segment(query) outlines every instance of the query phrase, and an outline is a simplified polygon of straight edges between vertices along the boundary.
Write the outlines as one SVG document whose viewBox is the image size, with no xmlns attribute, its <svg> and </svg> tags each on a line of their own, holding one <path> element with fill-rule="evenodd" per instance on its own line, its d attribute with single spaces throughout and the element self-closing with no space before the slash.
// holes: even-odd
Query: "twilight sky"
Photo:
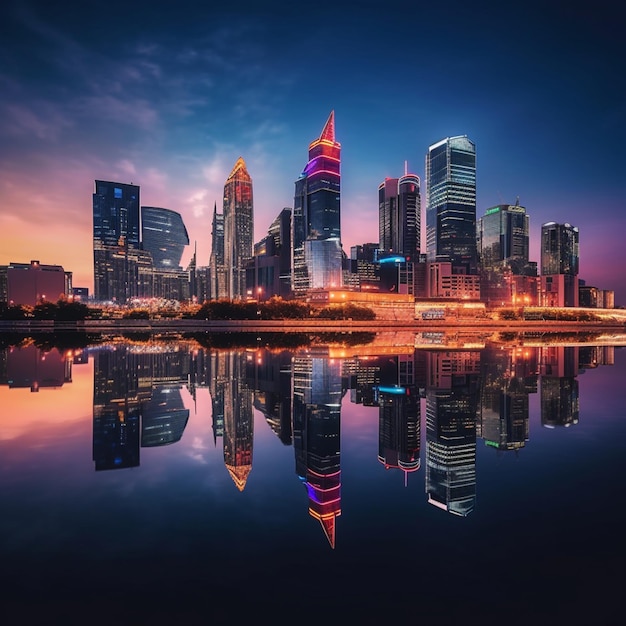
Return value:
<svg viewBox="0 0 626 626">
<path fill-rule="evenodd" d="M 95 178 L 141 185 L 141 205 L 161 206 L 181 212 L 192 242 L 181 261 L 186 265 L 196 241 L 199 264 L 208 265 L 213 204 L 221 210 L 222 186 L 239 155 L 245 159 L 254 185 L 255 241 L 260 239 L 282 207 L 292 206 L 295 181 L 306 164 L 308 144 L 318 137 L 331 110 L 335 110 L 336 136 L 342 147 L 342 242 L 347 254 L 352 244 L 378 241 L 377 187 L 384 178 L 402 175 L 405 164 L 423 180 L 427 146 L 449 136 L 467 134 L 477 148 L 477 218 L 494 204 L 519 202 L 528 209 L 531 225 L 531 260 L 537 261 L 540 225 L 548 221 L 568 222 L 580 228 L 581 277 L 594 286 L 616 290 L 616 304 L 626 305 L 626 179 L 622 147 L 626 144 L 626 47 L 617 3 L 598 0 L 591 5 L 531 0 L 509 8 L 505 2 L 379 2 L 293 3 L 241 0 L 218 7 L 186 0 L 155 2 L 6 0 L 0 10 L 0 264 L 37 260 L 73 271 L 75 286 L 93 287 L 92 242 L 92 196 Z"/>
</svg>

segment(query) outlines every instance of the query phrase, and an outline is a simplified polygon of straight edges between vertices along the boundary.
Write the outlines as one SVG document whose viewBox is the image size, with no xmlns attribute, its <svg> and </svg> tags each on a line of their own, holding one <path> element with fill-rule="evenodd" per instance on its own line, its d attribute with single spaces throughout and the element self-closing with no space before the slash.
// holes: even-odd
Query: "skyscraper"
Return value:
<svg viewBox="0 0 626 626">
<path fill-rule="evenodd" d="M 106 246 L 118 246 L 122 240 L 131 247 L 139 248 L 140 236 L 139 187 L 135 185 L 95 180 L 96 191 L 93 195 L 93 241 Z"/>
<path fill-rule="evenodd" d="M 541 304 L 545 306 L 578 306 L 579 236 L 579 229 L 567 223 L 563 224 L 549 222 L 542 225 L 541 238 Z"/>
<path fill-rule="evenodd" d="M 503 262 L 521 265 L 529 264 L 529 217 L 526 213 L 526 209 L 518 204 L 514 205 L 498 205 L 488 209 L 483 217 L 478 220 L 477 233 L 478 249 L 481 267 L 485 269 L 492 269 L 501 266 Z"/>
<path fill-rule="evenodd" d="M 379 186 L 379 247 L 382 254 L 392 253 L 404 256 L 407 261 L 417 261 L 420 249 L 420 220 L 421 206 L 419 177 L 414 174 L 409 174 L 405 165 L 405 174 L 400 178 L 386 178 Z"/>
<path fill-rule="evenodd" d="M 180 262 L 185 246 L 189 245 L 189 237 L 180 214 L 172 210 L 164 208 L 142 206 L 141 211 L 141 227 L 143 248 L 151 253 L 153 261 L 153 265 L 156 270 L 181 270 Z"/>
<path fill-rule="evenodd" d="M 295 183 L 295 193 L 292 226 L 293 230 L 292 243 L 293 248 L 292 261 L 292 290 L 297 295 L 302 295 L 309 289 L 316 289 L 341 286 L 343 253 L 341 243 L 340 220 L 340 153 L 341 145 L 335 139 L 334 110 L 329 116 L 320 136 L 309 145 L 309 160 L 302 173 Z"/>
<path fill-rule="evenodd" d="M 139 187 L 135 185 L 96 180 L 93 200 L 94 295 L 96 300 L 103 301 L 112 300 L 123 303 L 143 290 L 141 273 L 151 269 L 151 263 L 148 255 L 141 251 L 140 234 L 140 218 Z"/>
<path fill-rule="evenodd" d="M 224 225 L 224 260 L 226 284 L 226 297 L 233 299 L 243 299 L 246 295 L 246 263 L 253 255 L 253 201 L 252 180 L 248 172 L 243 158 L 239 157 L 226 181 L 224 188 L 223 213 Z"/>
<path fill-rule="evenodd" d="M 520 206 L 519 201 L 514 205 L 502 204 L 489 208 L 477 223 L 477 244 L 481 281 L 481 297 L 487 305 L 531 305 L 537 303 L 537 263 L 529 261 L 529 218 L 524 207 Z"/>
<path fill-rule="evenodd" d="M 217 299 L 226 297 L 226 289 L 224 259 L 224 215 L 217 212 L 217 207 L 215 203 L 212 223 L 211 240 L 212 244 L 209 262 L 209 270 L 210 276 L 208 294 L 211 299 Z"/>
<path fill-rule="evenodd" d="M 476 159 L 475 144 L 464 135 L 444 139 L 430 146 L 426 158 L 426 224 L 427 261 L 450 261 L 454 274 L 477 274 L 476 233 Z"/>
</svg>

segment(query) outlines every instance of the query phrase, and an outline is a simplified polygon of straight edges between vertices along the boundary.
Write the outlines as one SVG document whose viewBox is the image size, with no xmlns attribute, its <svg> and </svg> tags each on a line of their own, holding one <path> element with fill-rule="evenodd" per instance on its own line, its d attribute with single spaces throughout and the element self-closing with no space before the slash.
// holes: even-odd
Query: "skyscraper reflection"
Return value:
<svg viewBox="0 0 626 626">
<path fill-rule="evenodd" d="M 498 450 L 517 450 L 524 447 L 529 437 L 529 394 L 537 391 L 537 348 L 507 349 L 488 345 L 483 351 L 481 357 L 481 399 L 478 420 L 478 435 L 484 439 L 485 444 Z"/>
<path fill-rule="evenodd" d="M 578 423 L 579 415 L 579 387 L 577 377 L 579 362 L 578 346 L 542 346 L 541 353 L 541 422 L 543 426 L 550 428 L 561 426 L 568 426 Z"/>
<path fill-rule="evenodd" d="M 416 471 L 420 468 L 420 455 L 421 417 L 419 393 L 415 384 L 414 357 L 412 354 L 386 358 L 387 366 L 381 371 L 380 382 L 377 388 L 379 411 L 379 446 L 378 459 L 386 469 L 396 468 L 404 472 L 406 481 L 408 473 Z"/>
<path fill-rule="evenodd" d="M 223 451 L 225 465 L 233 481 L 239 490 L 243 491 L 252 468 L 253 436 L 253 392 L 246 387 L 245 380 L 246 359 L 249 355 L 240 351 L 219 352 L 219 356 L 224 362 L 224 376 L 223 390 L 224 422 Z"/>
<path fill-rule="evenodd" d="M 293 355 L 293 426 L 296 472 L 307 488 L 310 515 L 320 522 L 331 547 L 335 547 L 336 518 L 341 514 L 340 430 L 340 414 L 342 394 L 342 364 L 340 360 L 330 358 L 327 350 L 323 348 Z"/>
<path fill-rule="evenodd" d="M 269 426 L 284 445 L 292 445 L 292 395 L 291 391 L 292 379 L 292 355 L 288 350 L 274 351 L 265 348 L 259 348 L 253 352 L 254 357 L 247 360 L 247 383 L 250 389 L 254 389 L 254 407 L 264 415 Z"/>
<path fill-rule="evenodd" d="M 472 351 L 456 352 L 441 351 L 428 353 L 428 363 L 426 397 L 426 491 L 429 503 L 456 515 L 466 516 L 474 510 L 476 497 L 476 417 L 478 408 L 480 353 Z"/>
<path fill-rule="evenodd" d="M 175 349 L 156 349 L 150 346 L 140 347 L 123 344 L 94 350 L 93 457 L 96 471 L 134 467 L 140 465 L 140 447 L 150 447 L 172 443 L 180 439 L 188 420 L 189 411 L 184 409 L 179 389 L 188 379 L 190 361 L 186 352 Z"/>
</svg>

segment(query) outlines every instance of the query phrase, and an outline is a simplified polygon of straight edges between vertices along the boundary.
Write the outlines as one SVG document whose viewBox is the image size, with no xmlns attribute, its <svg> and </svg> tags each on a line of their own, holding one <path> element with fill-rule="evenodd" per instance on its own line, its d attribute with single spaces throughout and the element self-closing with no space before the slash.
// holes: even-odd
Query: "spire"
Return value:
<svg viewBox="0 0 626 626">
<path fill-rule="evenodd" d="M 330 114 L 320 136 L 320 141 L 327 141 L 335 143 L 335 134 L 334 113 L 334 109 Z"/>
<path fill-rule="evenodd" d="M 320 523 L 323 529 L 325 535 L 330 545 L 333 550 L 335 548 L 336 536 L 336 516 L 334 515 L 319 518 Z"/>
<path fill-rule="evenodd" d="M 227 182 L 235 177 L 238 172 L 242 171 L 245 175 L 245 176 L 249 178 L 249 173 L 248 175 L 246 164 L 242 156 L 240 156 L 237 160 L 229 176 L 228 177 Z"/>
</svg>

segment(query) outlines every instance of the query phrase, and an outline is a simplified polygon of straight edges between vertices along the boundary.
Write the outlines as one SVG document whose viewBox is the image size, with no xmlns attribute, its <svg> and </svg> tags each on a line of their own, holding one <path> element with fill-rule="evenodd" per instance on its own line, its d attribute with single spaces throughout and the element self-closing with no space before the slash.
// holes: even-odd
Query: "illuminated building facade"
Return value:
<svg viewBox="0 0 626 626">
<path fill-rule="evenodd" d="M 141 210 L 141 221 L 143 249 L 151 252 L 154 270 L 169 270 L 173 271 L 181 269 L 180 262 L 185 246 L 189 245 L 189 236 L 180 214 L 169 209 L 143 206 Z"/>
<path fill-rule="evenodd" d="M 226 286 L 225 260 L 224 247 L 224 215 L 217 212 L 217 207 L 215 204 L 213 215 L 211 237 L 211 252 L 209 262 L 209 285 L 208 294 L 210 299 L 218 299 L 227 297 Z"/>
<path fill-rule="evenodd" d="M 246 297 L 246 263 L 253 255 L 253 194 L 252 181 L 243 158 L 239 157 L 226 181 L 224 188 L 223 213 L 224 225 L 224 257 L 225 279 L 225 296 L 230 299 L 239 300 Z"/>
<path fill-rule="evenodd" d="M 430 146 L 426 158 L 426 252 L 428 261 L 451 261 L 454 274 L 477 274 L 476 229 L 476 157 L 475 144 L 464 135 L 447 138 Z"/>
<path fill-rule="evenodd" d="M 249 261 L 247 269 L 247 293 L 249 298 L 260 300 L 265 300 L 273 296 L 289 297 L 291 293 L 291 208 L 284 208 L 274 220 L 270 226 L 267 235 L 254 246 L 254 256 Z"/>
<path fill-rule="evenodd" d="M 420 216 L 421 212 L 420 181 L 417 175 L 408 173 L 405 166 L 405 174 L 400 178 L 386 178 L 379 186 L 379 246 L 381 255 L 390 254 L 399 254 L 405 257 L 406 261 L 416 261 L 420 251 Z"/>
<path fill-rule="evenodd" d="M 334 110 L 330 115 L 319 138 L 313 141 L 309 146 L 309 160 L 301 175 L 296 182 L 292 223 L 292 291 L 297 295 L 303 295 L 310 289 L 319 289 L 342 286 L 343 253 L 341 243 L 340 220 L 340 144 L 335 139 Z"/>
<path fill-rule="evenodd" d="M 139 266 L 151 265 L 151 260 L 144 258 L 140 251 L 140 189 L 136 185 L 96 180 L 93 199 L 94 298 L 99 301 L 114 301 L 125 304 L 129 298 L 138 296 Z"/>
<path fill-rule="evenodd" d="M 577 307 L 579 303 L 579 287 L 578 283 L 579 261 L 579 229 L 567 223 L 563 224 L 549 222 L 542 225 L 541 236 L 541 281 L 540 304 L 544 306 L 569 307 Z"/>
<path fill-rule="evenodd" d="M 477 234 L 478 240 L 478 250 L 481 267 L 488 269 L 493 269 L 501 266 L 504 262 L 524 264 L 528 263 L 529 257 L 529 218 L 525 208 L 518 204 L 514 205 L 500 205 L 487 209 L 484 216 L 478 220 Z"/>
<path fill-rule="evenodd" d="M 477 223 L 477 242 L 481 281 L 481 296 L 487 305 L 537 305 L 537 264 L 529 261 L 529 217 L 518 201 L 515 205 L 499 205 L 489 208 Z"/>
</svg>

